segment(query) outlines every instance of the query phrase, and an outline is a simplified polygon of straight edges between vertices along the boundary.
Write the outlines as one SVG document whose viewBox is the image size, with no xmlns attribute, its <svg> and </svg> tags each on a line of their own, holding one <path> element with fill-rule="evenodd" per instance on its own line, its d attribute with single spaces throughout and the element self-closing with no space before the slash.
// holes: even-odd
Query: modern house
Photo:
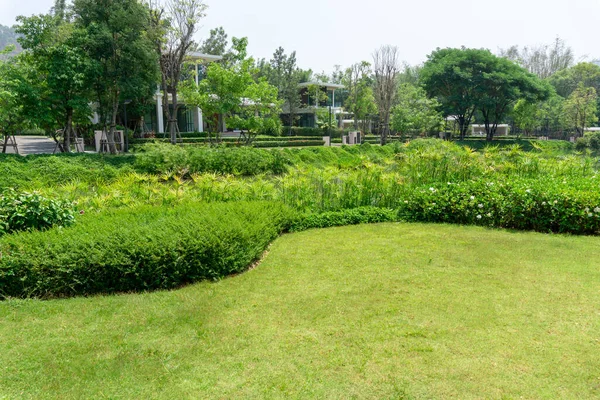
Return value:
<svg viewBox="0 0 600 400">
<path fill-rule="evenodd" d="M 289 109 L 284 108 L 281 118 L 285 125 L 289 125 L 292 122 L 293 126 L 308 127 L 316 127 L 318 119 L 317 114 L 319 108 L 328 110 L 331 106 L 332 119 L 338 120 L 338 114 L 342 114 L 343 99 L 343 95 L 337 95 L 344 87 L 343 85 L 330 83 L 316 82 L 308 82 L 300 83 L 298 87 L 301 98 L 301 107 L 295 112 L 296 116 L 295 121 L 290 120 L 290 116 Z M 316 92 L 317 90 L 321 93 Z"/>
<path fill-rule="evenodd" d="M 203 132 L 205 128 L 203 117 L 202 110 L 197 107 L 187 107 L 184 103 L 180 103 L 177 117 L 179 132 Z M 148 112 L 144 119 L 147 130 L 160 134 L 164 134 L 166 127 L 166 122 L 164 119 L 163 104 L 162 99 L 163 93 L 158 89 L 154 99 L 156 105 L 155 112 Z M 189 57 L 189 61 L 193 64 L 195 73 L 196 85 L 202 79 L 205 73 L 207 64 L 221 60 L 221 56 L 210 55 L 197 52 L 192 52 Z"/>
</svg>

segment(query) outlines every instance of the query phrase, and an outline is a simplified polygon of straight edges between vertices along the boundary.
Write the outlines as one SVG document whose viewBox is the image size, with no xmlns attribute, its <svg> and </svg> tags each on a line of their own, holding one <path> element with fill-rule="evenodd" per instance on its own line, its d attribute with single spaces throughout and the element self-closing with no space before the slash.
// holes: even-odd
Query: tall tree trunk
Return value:
<svg viewBox="0 0 600 400">
<path fill-rule="evenodd" d="M 178 102 L 177 91 L 173 90 L 171 93 L 172 98 L 173 110 L 171 113 L 171 117 L 169 121 L 169 128 L 170 140 L 173 145 L 177 144 L 177 126 Z"/>
<path fill-rule="evenodd" d="M 111 122 L 109 131 L 107 133 L 107 140 L 110 154 L 116 154 L 117 152 L 115 141 L 116 121 L 118 112 L 119 100 L 113 100 L 112 110 L 111 115 Z M 118 95 L 116 98 L 118 99 Z"/>
<path fill-rule="evenodd" d="M 69 107 L 66 111 L 67 115 L 66 116 L 66 121 L 65 128 L 63 134 L 63 145 L 61 151 L 69 153 L 71 150 L 70 146 L 71 144 L 71 135 L 73 128 L 72 129 L 73 123 L 73 109 Z"/>
</svg>

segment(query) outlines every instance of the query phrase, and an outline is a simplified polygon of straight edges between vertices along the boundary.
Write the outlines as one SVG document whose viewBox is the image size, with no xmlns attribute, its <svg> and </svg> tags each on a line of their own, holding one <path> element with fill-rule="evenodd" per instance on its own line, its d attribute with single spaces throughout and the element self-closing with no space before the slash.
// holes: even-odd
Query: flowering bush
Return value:
<svg viewBox="0 0 600 400">
<path fill-rule="evenodd" d="M 565 181 L 561 182 L 552 179 L 532 180 L 522 180 L 512 179 L 504 181 L 489 181 L 484 180 L 449 183 L 428 188 L 422 188 L 409 192 L 401 204 L 399 213 L 402 218 L 410 221 L 470 224 L 525 230 L 579 234 L 600 234 L 600 191 L 581 187 L 587 185 L 596 185 L 592 178 L 589 183 L 581 181 L 570 185 Z"/>
<path fill-rule="evenodd" d="M 0 194 L 0 235 L 11 232 L 27 230 L 41 230 L 56 226 L 70 226 L 74 221 L 73 204 L 65 201 L 52 200 L 42 196 L 38 193 L 18 192 L 12 189 L 9 189 Z"/>
</svg>

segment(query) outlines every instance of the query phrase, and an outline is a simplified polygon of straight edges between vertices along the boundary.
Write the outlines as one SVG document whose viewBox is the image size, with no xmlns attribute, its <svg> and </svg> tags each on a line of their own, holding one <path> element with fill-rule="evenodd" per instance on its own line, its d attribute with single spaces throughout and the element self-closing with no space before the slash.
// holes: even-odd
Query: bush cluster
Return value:
<svg viewBox="0 0 600 400">
<path fill-rule="evenodd" d="M 180 285 L 206 279 L 216 279 L 242 271 L 258 258 L 268 245 L 287 226 L 292 215 L 289 209 L 278 203 L 240 203 L 186 204 L 170 209 L 146 206 L 132 209 L 123 209 L 98 216 L 87 216 L 71 228 L 54 229 L 43 232 L 29 232 L 4 236 L 0 241 L 0 297 L 52 297 L 174 288 Z"/>
<path fill-rule="evenodd" d="M 600 151 L 600 132 L 587 132 L 584 137 L 581 137 L 576 140 L 575 147 L 578 151 L 583 151 L 587 149 L 595 152 Z"/>
<path fill-rule="evenodd" d="M 338 211 L 326 212 L 318 214 L 307 214 L 298 216 L 292 223 L 289 229 L 292 233 L 309 229 L 361 224 L 370 223 L 393 222 L 398 221 L 398 214 L 397 210 L 373 207 L 357 207 L 359 208 L 347 209 Z"/>
<path fill-rule="evenodd" d="M 324 141 L 320 139 L 318 140 L 290 140 L 268 141 L 254 141 L 252 144 L 253 147 L 263 148 L 272 147 L 301 147 L 322 146 L 324 145 Z"/>
<path fill-rule="evenodd" d="M 590 188 L 579 188 L 551 179 L 529 180 L 512 179 L 503 181 L 480 180 L 457 183 L 437 184 L 430 187 L 413 190 L 407 193 L 400 204 L 399 217 L 405 220 L 419 222 L 437 222 L 466 224 L 534 231 L 577 234 L 600 234 L 600 193 Z"/>
<path fill-rule="evenodd" d="M 290 161 L 280 152 L 243 147 L 237 148 L 213 147 L 183 147 L 160 143 L 153 143 L 145 146 L 136 157 L 135 164 L 136 169 L 151 173 L 161 173 L 177 171 L 185 171 L 191 173 L 213 172 L 217 173 L 249 176 L 267 173 L 280 174 L 286 171 Z"/>
<path fill-rule="evenodd" d="M 54 226 L 70 226 L 74 221 L 73 203 L 65 201 L 55 200 L 44 197 L 38 193 L 18 192 L 13 189 L 8 189 L 0 194 L 0 236 L 6 233 L 28 230 L 42 230 L 50 228 Z"/>
</svg>

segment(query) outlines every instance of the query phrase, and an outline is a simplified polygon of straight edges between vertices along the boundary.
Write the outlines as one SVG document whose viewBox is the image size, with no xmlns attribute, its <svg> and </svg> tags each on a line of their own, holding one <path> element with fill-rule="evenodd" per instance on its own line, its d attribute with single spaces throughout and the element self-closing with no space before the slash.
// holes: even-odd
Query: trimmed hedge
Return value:
<svg viewBox="0 0 600 400">
<path fill-rule="evenodd" d="M 0 297 L 52 297 L 166 289 L 206 279 L 216 279 L 245 270 L 288 225 L 293 212 L 279 203 L 241 202 L 237 203 L 187 204 L 168 209 L 147 206 L 133 209 L 120 210 L 103 215 L 89 215 L 73 227 L 9 235 L 0 239 Z"/>
<path fill-rule="evenodd" d="M 219 147 L 189 146 L 183 147 L 160 143 L 145 145 L 141 152 L 136 155 L 135 167 L 139 170 L 151 173 L 160 173 L 182 171 L 192 173 L 213 172 L 225 174 L 242 175 L 250 176 L 265 173 L 282 174 L 292 162 L 280 152 L 276 152 L 248 147 L 239 147 L 231 148 Z"/>
<path fill-rule="evenodd" d="M 290 126 L 284 126 L 282 130 L 282 136 L 286 137 L 302 136 L 319 137 L 328 136 L 329 131 L 324 129 L 319 128 L 297 127 L 292 127 L 290 136 Z M 333 138 L 340 138 L 345 131 L 341 129 L 331 129 L 331 134 Z"/>
<path fill-rule="evenodd" d="M 360 224 L 369 223 L 394 222 L 399 220 L 397 210 L 373 207 L 358 207 L 360 208 L 347 209 L 339 211 L 330 212 L 326 212 L 318 214 L 309 214 L 300 216 L 293 221 L 289 229 L 290 233 L 309 229 Z"/>
<path fill-rule="evenodd" d="M 321 140 L 289 140 L 287 141 L 256 141 L 252 143 L 253 147 L 263 148 L 270 147 L 300 147 L 323 146 L 325 141 Z"/>
</svg>

